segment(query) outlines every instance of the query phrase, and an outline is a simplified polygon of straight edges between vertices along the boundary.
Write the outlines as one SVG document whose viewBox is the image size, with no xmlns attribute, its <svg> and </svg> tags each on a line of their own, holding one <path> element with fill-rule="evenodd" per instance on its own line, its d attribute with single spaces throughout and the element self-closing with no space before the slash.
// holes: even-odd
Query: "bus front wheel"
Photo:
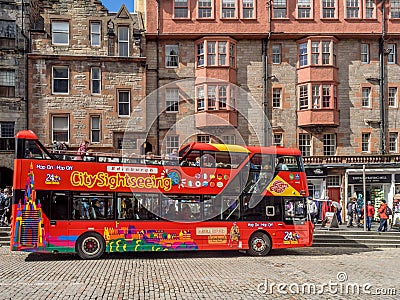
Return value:
<svg viewBox="0 0 400 300">
<path fill-rule="evenodd" d="M 80 258 L 85 259 L 96 259 L 102 256 L 105 250 L 105 244 L 104 240 L 98 233 L 92 232 L 88 232 L 79 237 L 79 238 L 77 242 L 77 253 Z"/>
<path fill-rule="evenodd" d="M 272 247 L 271 241 L 267 234 L 266 234 L 262 232 L 256 232 L 250 237 L 249 244 L 248 254 L 252 256 L 263 256 L 267 255 L 270 251 Z"/>
</svg>

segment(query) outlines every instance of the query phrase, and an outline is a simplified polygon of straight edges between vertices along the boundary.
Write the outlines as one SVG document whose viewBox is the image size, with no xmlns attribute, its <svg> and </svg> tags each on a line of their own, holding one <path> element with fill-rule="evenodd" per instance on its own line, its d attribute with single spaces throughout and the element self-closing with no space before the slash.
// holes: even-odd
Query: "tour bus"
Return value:
<svg viewBox="0 0 400 300">
<path fill-rule="evenodd" d="M 306 200 L 308 195 L 307 182 L 300 151 L 293 148 L 248 146 L 220 144 L 191 143 L 181 147 L 177 156 L 172 159 L 143 157 L 134 155 L 98 154 L 79 156 L 69 152 L 55 152 L 43 146 L 34 132 L 26 130 L 16 134 L 16 152 L 13 183 L 14 193 L 12 212 L 11 250 L 47 253 L 76 253 L 83 259 L 97 259 L 105 253 L 136 251 L 243 250 L 254 256 L 267 255 L 271 249 L 303 247 L 312 245 L 313 225 L 308 218 Z"/>
</svg>

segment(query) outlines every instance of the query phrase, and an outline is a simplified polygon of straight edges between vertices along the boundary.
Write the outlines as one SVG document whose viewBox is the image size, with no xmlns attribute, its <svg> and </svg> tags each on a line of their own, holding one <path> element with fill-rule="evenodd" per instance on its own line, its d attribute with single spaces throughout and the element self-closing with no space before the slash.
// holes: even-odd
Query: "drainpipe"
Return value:
<svg viewBox="0 0 400 300">
<path fill-rule="evenodd" d="M 24 0 L 22 0 L 21 13 L 21 33 L 25 40 L 24 50 L 25 58 L 25 88 L 24 86 L 25 94 L 25 116 L 26 120 L 25 129 L 29 129 L 29 117 L 28 108 L 29 108 L 28 104 L 28 100 L 29 92 L 28 94 L 29 79 L 28 68 L 29 70 L 28 61 L 28 54 L 30 51 L 29 47 L 30 48 L 29 38 L 26 34 L 25 36 L 24 27 L 24 20 L 25 22 L 24 13 L 24 8 L 25 4 Z"/>
<path fill-rule="evenodd" d="M 268 52 L 269 42 L 271 35 L 271 3 L 269 3 L 268 8 L 268 35 L 267 39 L 262 39 L 262 59 L 263 67 L 262 65 L 263 73 L 263 111 L 264 115 L 263 130 L 263 146 L 269 146 L 271 142 L 269 136 L 268 115 L 268 108 L 269 100 L 268 96 L 269 86 L 269 82 L 270 78 L 268 64 Z"/>
<path fill-rule="evenodd" d="M 382 20 L 382 34 L 379 40 L 379 54 L 380 76 L 379 74 L 380 82 L 379 80 L 380 85 L 379 89 L 380 95 L 379 104 L 380 102 L 380 154 L 385 154 L 386 152 L 386 110 L 384 90 L 385 86 L 385 69 L 384 58 L 385 50 L 384 45 L 386 32 L 385 31 L 385 0 L 382 0 L 381 6 Z"/>
<path fill-rule="evenodd" d="M 161 15 L 160 0 L 157 0 L 157 26 L 156 47 L 156 144 L 157 154 L 160 154 L 160 133 L 159 108 L 159 46 L 160 24 L 160 17 Z"/>
</svg>

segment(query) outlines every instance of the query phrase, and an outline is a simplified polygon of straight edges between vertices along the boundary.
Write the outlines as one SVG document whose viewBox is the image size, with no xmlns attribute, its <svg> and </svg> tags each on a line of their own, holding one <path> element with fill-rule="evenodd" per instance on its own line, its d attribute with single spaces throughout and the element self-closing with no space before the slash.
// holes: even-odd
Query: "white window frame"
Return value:
<svg viewBox="0 0 400 300">
<path fill-rule="evenodd" d="M 184 19 L 189 18 L 189 0 L 174 0 L 174 18 L 180 19 Z M 178 9 L 181 12 L 177 13 Z"/>
<path fill-rule="evenodd" d="M 283 134 L 281 133 L 273 133 L 273 145 L 276 146 L 283 146 Z"/>
<path fill-rule="evenodd" d="M 363 108 L 370 108 L 371 106 L 371 87 L 362 87 L 362 99 L 361 104 Z"/>
<path fill-rule="evenodd" d="M 374 0 L 367 0 L 362 2 L 365 3 L 365 13 L 364 18 L 367 19 L 372 19 L 376 18 L 375 11 L 375 4 Z"/>
<path fill-rule="evenodd" d="M 281 52 L 282 54 L 281 48 L 282 48 L 281 44 L 273 44 L 272 47 L 272 64 L 281 64 Z"/>
<path fill-rule="evenodd" d="M 196 89 L 196 103 L 197 101 L 196 110 L 199 111 L 204 111 L 205 109 L 205 103 L 206 99 L 205 94 L 205 86 L 198 86 Z"/>
<path fill-rule="evenodd" d="M 212 19 L 214 16 L 214 12 L 213 14 L 214 8 L 214 1 L 212 0 L 198 0 L 197 3 L 197 18 L 200 19 Z"/>
<path fill-rule="evenodd" d="M 179 111 L 179 101 L 180 93 L 179 88 L 168 88 L 166 89 L 165 90 L 165 95 L 166 107 L 165 111 L 168 113 L 178 113 Z"/>
<path fill-rule="evenodd" d="M 165 67 L 168 68 L 178 68 L 179 66 L 179 46 L 177 45 L 166 45 L 165 48 Z"/>
<path fill-rule="evenodd" d="M 397 153 L 398 151 L 398 132 L 390 132 L 389 135 L 389 152 L 392 153 Z"/>
<path fill-rule="evenodd" d="M 130 33 L 129 26 L 119 26 L 118 29 L 118 56 L 121 57 L 129 57 L 130 50 L 129 47 L 129 37 Z M 125 38 L 125 34 L 126 32 L 126 40 Z M 127 30 L 124 33 L 123 31 Z M 126 54 L 125 52 L 126 49 Z"/>
<path fill-rule="evenodd" d="M 341 176 L 339 175 L 328 175 L 327 178 L 327 186 L 330 187 L 341 187 Z"/>
<path fill-rule="evenodd" d="M 131 101 L 130 96 L 131 98 L 130 92 L 129 90 L 125 90 L 121 89 L 123 90 L 117 90 L 117 99 L 118 103 L 117 107 L 118 111 L 118 116 L 121 117 L 128 117 L 130 116 L 131 108 Z M 128 104 L 128 114 L 121 114 L 121 112 L 120 105 L 124 105 Z M 125 94 L 126 92 L 128 95 L 128 101 L 121 102 L 121 94 Z"/>
<path fill-rule="evenodd" d="M 391 0 L 390 3 L 390 18 L 395 19 L 396 19 L 400 18 L 400 0 Z"/>
<path fill-rule="evenodd" d="M 92 67 L 91 70 L 91 93 L 92 95 L 96 95 L 101 94 L 101 84 L 102 80 L 101 79 L 101 68 L 99 67 Z M 95 91 L 95 84 L 98 84 L 98 91 Z M 99 72 L 96 72 L 97 71 Z M 97 75 L 99 76 L 96 76 Z"/>
<path fill-rule="evenodd" d="M 92 144 L 99 143 L 101 142 L 101 116 L 99 115 L 91 115 L 90 118 L 90 140 Z M 95 133 L 98 133 L 98 139 L 97 141 L 94 137 Z M 95 120 L 98 121 L 96 125 L 95 123 L 96 123 Z"/>
<path fill-rule="evenodd" d="M 370 153 L 371 151 L 370 145 L 371 137 L 371 133 L 367 132 L 362 132 L 361 150 L 364 153 Z"/>
<path fill-rule="evenodd" d="M 232 19 L 237 18 L 237 5 L 236 0 L 222 0 L 221 3 L 221 18 L 224 19 Z M 233 10 L 233 15 L 232 13 Z"/>
<path fill-rule="evenodd" d="M 55 141 L 53 140 L 61 141 L 61 140 L 56 138 L 55 134 L 55 130 L 56 131 L 67 134 L 67 138 L 66 140 L 62 140 L 62 142 L 66 142 L 69 143 L 70 131 L 70 122 L 69 115 L 52 115 L 52 120 L 51 118 L 52 123 L 52 127 L 51 125 L 52 130 L 51 135 L 52 133 L 52 139 L 50 140 Z M 55 118 L 66 119 L 67 123 L 65 127 L 61 127 L 57 128 L 55 126 Z"/>
<path fill-rule="evenodd" d="M 256 17 L 255 14 L 255 10 L 256 0 L 242 0 L 242 11 L 241 15 L 243 19 L 253 19 Z"/>
<path fill-rule="evenodd" d="M 164 153 L 173 153 L 171 152 L 175 149 L 179 149 L 180 148 L 179 135 L 169 135 L 165 137 L 165 144 L 166 152 Z"/>
<path fill-rule="evenodd" d="M 211 136 L 209 135 L 204 134 L 200 134 L 198 135 L 197 136 L 197 142 L 204 143 L 210 143 L 211 139 Z"/>
<path fill-rule="evenodd" d="M 0 87 L 2 88 L 2 92 L 0 95 L 0 97 L 15 97 L 15 70 L 9 70 L 5 69 L 7 70 L 0 70 Z"/>
<path fill-rule="evenodd" d="M 387 50 L 389 50 L 388 57 L 387 62 L 388 60 L 388 64 L 396 64 L 397 62 L 397 57 L 396 44 L 392 43 L 391 43 L 389 44 L 388 45 Z"/>
<path fill-rule="evenodd" d="M 69 26 L 69 21 L 55 20 L 51 22 L 52 38 L 52 45 L 68 46 L 69 44 L 69 31 L 70 33 Z M 57 42 L 56 39 L 57 37 L 61 37 L 62 42 Z M 66 40 L 66 41 L 63 40 L 67 39 Z"/>
<path fill-rule="evenodd" d="M 322 10 L 322 14 L 321 18 L 324 19 L 333 19 L 337 18 L 337 2 L 335 2 L 339 0 L 322 0 L 322 6 L 321 4 Z M 332 13 L 333 11 L 333 15 Z"/>
<path fill-rule="evenodd" d="M 99 21 L 92 21 L 94 22 L 90 22 L 90 42 L 92 47 L 100 47 L 101 45 L 101 22 Z M 96 29 L 96 24 L 99 27 L 97 28 Z"/>
<path fill-rule="evenodd" d="M 345 0 L 346 2 L 345 1 L 346 8 L 345 6 L 346 12 L 346 18 L 349 19 L 358 19 L 360 18 L 361 8 L 360 10 L 361 2 L 366 0 Z"/>
<path fill-rule="evenodd" d="M 312 16 L 312 5 L 311 0 L 297 0 L 297 18 L 300 19 L 310 19 Z"/>
<path fill-rule="evenodd" d="M 222 137 L 222 141 L 226 144 L 234 144 L 232 145 L 236 144 L 236 136 L 234 135 L 223 135 Z"/>
<path fill-rule="evenodd" d="M 52 94 L 69 94 L 69 83 L 70 85 L 69 78 L 69 67 L 67 66 L 53 66 L 52 69 Z M 67 91 L 65 92 L 56 91 L 55 88 L 56 84 L 55 83 L 56 80 L 66 80 L 67 82 Z M 58 69 L 62 69 L 67 71 L 67 77 L 56 77 L 55 74 L 55 70 L 57 70 Z"/>
<path fill-rule="evenodd" d="M 398 91 L 397 87 L 389 87 L 388 90 L 388 101 L 389 107 L 393 108 L 397 108 L 398 105 L 397 100 L 397 91 Z"/>
<path fill-rule="evenodd" d="M 278 19 L 283 19 L 287 18 L 287 0 L 274 0 L 273 3 L 273 18 Z"/>
<path fill-rule="evenodd" d="M 333 134 L 324 134 L 323 137 L 323 155 L 326 156 L 332 156 L 336 155 L 336 134 L 332 133 Z"/>
<path fill-rule="evenodd" d="M 196 61 L 197 67 L 201 67 L 205 66 L 205 48 L 206 44 L 204 41 L 196 45 L 197 53 L 197 59 Z"/>
<path fill-rule="evenodd" d="M 360 59 L 362 64 L 369 64 L 370 62 L 370 45 L 366 43 L 362 43 L 361 45 L 361 49 L 360 53 L 361 57 Z"/>
<path fill-rule="evenodd" d="M 308 89 L 308 85 L 300 85 L 299 88 L 299 110 L 304 110 L 309 109 L 309 104 Z"/>
<path fill-rule="evenodd" d="M 282 108 L 282 89 L 281 87 L 277 88 L 279 87 L 272 89 L 272 107 L 275 108 Z"/>
<path fill-rule="evenodd" d="M 308 64 L 308 43 L 306 42 L 304 43 L 299 44 L 299 65 L 300 67 L 307 66 Z"/>
<path fill-rule="evenodd" d="M 301 133 L 299 135 L 299 148 L 302 153 L 302 156 L 311 156 L 312 154 L 312 145 L 311 140 L 312 142 L 312 138 L 311 134 L 307 134 Z"/>
</svg>

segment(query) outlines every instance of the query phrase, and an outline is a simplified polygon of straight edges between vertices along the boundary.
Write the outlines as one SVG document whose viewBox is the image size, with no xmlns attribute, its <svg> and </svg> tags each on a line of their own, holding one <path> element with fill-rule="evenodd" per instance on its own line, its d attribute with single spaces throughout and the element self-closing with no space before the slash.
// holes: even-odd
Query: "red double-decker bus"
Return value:
<svg viewBox="0 0 400 300">
<path fill-rule="evenodd" d="M 215 144 L 191 143 L 180 148 L 178 159 L 172 160 L 98 154 L 82 157 L 67 153 L 52 153 L 43 146 L 32 131 L 20 131 L 16 137 L 16 153 L 13 184 L 14 196 L 12 216 L 11 250 L 49 253 L 66 252 L 76 253 L 83 259 L 97 259 L 105 252 L 197 250 L 246 250 L 251 255 L 267 255 L 271 249 L 310 246 L 312 242 L 313 225 L 308 218 L 306 200 L 308 194 L 306 177 L 299 150 L 280 147 L 263 147 Z"/>
</svg>

